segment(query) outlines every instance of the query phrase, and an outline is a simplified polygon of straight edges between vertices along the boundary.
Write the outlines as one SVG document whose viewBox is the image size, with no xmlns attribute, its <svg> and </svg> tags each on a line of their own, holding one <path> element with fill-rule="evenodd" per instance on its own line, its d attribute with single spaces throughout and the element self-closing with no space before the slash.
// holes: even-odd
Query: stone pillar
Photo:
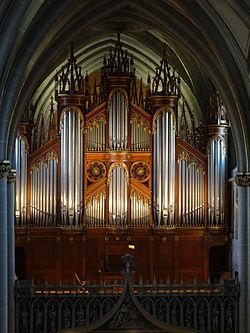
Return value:
<svg viewBox="0 0 250 333">
<path fill-rule="evenodd" d="M 0 161 L 0 333 L 8 333 L 8 260 L 7 237 L 7 175 L 11 169 L 9 161 Z"/>
<path fill-rule="evenodd" d="M 15 237 L 14 204 L 14 188 L 15 174 L 15 170 L 11 170 L 8 175 L 7 182 L 7 217 L 8 227 L 7 225 L 8 242 L 7 246 L 8 250 L 8 333 L 15 333 L 15 299 L 14 295 L 15 277 Z"/>
<path fill-rule="evenodd" d="M 239 280 L 240 286 L 239 313 L 239 325 L 240 327 L 239 332 L 241 333 L 250 332 L 250 317 L 246 314 L 250 313 L 250 283 L 249 279 L 250 269 L 250 258 L 249 254 L 250 244 L 250 174 L 238 174 L 235 179 L 238 187 L 238 206 L 236 220 L 238 217 L 238 240 L 234 240 L 233 244 L 234 258 L 238 267 Z"/>
</svg>

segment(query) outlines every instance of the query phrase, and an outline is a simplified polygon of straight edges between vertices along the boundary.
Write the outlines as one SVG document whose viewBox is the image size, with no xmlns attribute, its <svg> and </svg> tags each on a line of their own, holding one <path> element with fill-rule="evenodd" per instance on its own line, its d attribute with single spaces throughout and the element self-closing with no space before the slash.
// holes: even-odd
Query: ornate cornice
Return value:
<svg viewBox="0 0 250 333">
<path fill-rule="evenodd" d="M 11 170 L 11 168 L 10 161 L 4 160 L 2 161 L 0 161 L 0 178 L 7 177 L 8 175 Z"/>
<path fill-rule="evenodd" d="M 239 186 L 246 187 L 250 186 L 250 174 L 248 173 L 244 173 L 246 174 L 237 174 L 235 178 L 236 185 Z"/>
</svg>

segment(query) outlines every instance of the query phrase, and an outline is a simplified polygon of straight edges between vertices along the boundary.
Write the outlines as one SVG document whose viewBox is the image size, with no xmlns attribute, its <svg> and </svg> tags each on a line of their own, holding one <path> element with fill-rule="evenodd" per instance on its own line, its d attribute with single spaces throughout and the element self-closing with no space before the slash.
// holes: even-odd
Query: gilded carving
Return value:
<svg viewBox="0 0 250 333">
<path fill-rule="evenodd" d="M 150 176 L 150 168 L 148 164 L 144 162 L 140 161 L 133 163 L 130 170 L 130 171 L 132 179 L 133 178 L 140 182 L 144 182 L 148 180 Z"/>
<path fill-rule="evenodd" d="M 92 181 L 90 182 L 95 182 L 100 180 L 101 179 L 105 177 L 106 173 L 106 168 L 105 164 L 99 161 L 95 161 L 90 163 L 87 165 L 86 173 L 88 180 Z"/>
</svg>

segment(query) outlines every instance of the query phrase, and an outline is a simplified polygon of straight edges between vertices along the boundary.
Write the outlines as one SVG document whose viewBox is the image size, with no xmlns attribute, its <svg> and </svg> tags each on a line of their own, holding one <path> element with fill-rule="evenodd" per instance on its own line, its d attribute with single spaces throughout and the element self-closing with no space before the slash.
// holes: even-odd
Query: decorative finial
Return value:
<svg viewBox="0 0 250 333">
<path fill-rule="evenodd" d="M 127 254 L 123 256 L 122 255 L 122 260 L 125 265 L 124 275 L 128 277 L 132 275 L 133 271 L 132 269 L 134 264 L 134 256 L 130 255 L 131 254 Z"/>
</svg>

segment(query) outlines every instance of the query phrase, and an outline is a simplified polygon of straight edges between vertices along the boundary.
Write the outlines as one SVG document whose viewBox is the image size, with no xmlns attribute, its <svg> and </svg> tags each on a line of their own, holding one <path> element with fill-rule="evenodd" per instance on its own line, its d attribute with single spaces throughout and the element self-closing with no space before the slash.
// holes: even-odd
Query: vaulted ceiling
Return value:
<svg viewBox="0 0 250 333">
<path fill-rule="evenodd" d="M 137 76 L 145 81 L 148 73 L 152 74 L 161 57 L 164 43 L 166 44 L 169 63 L 178 70 L 182 79 L 182 92 L 190 107 L 197 115 L 198 120 L 200 120 L 210 97 L 213 85 L 219 90 L 229 111 L 230 120 L 235 123 L 235 138 L 245 142 L 248 147 L 246 131 L 241 131 L 240 137 L 236 138 L 236 132 L 245 126 L 241 113 L 245 112 L 240 105 L 239 100 L 245 105 L 250 102 L 243 69 L 238 67 L 247 59 L 243 46 L 244 41 L 241 35 L 236 41 L 237 35 L 229 34 L 226 20 L 221 15 L 221 8 L 213 1 L 144 0 L 136 1 L 128 1 L 104 0 L 100 1 L 86 0 L 79 1 L 67 0 L 44 1 L 2 1 L 0 8 L 1 36 L 0 71 L 2 79 L 0 83 L 1 95 L 1 119 L 7 123 L 0 135 L 0 141 L 9 140 L 9 148 L 16 134 L 18 124 L 23 114 L 32 103 L 36 119 L 43 112 L 48 112 L 50 97 L 53 93 L 53 81 L 55 73 L 68 58 L 70 42 L 74 41 L 77 59 L 82 68 L 90 74 L 97 71 L 101 66 L 104 55 L 113 47 L 116 39 L 117 31 L 121 31 L 121 40 L 130 55 L 134 58 Z M 239 18 L 248 7 L 242 2 L 232 1 L 224 4 L 225 18 L 230 14 Z M 250 26 L 246 11 L 244 27 Z M 245 116 L 250 125 L 250 117 L 246 112 Z M 248 148 L 245 153 L 248 159 Z"/>
</svg>

